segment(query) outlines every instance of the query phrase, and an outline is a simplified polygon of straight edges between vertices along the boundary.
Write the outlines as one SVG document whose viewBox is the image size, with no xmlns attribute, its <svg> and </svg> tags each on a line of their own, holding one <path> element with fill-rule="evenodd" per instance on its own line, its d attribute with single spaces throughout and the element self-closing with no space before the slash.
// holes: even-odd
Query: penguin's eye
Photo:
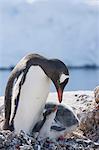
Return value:
<svg viewBox="0 0 99 150">
<path fill-rule="evenodd" d="M 60 80 L 57 80 L 57 85 L 60 86 Z"/>
</svg>

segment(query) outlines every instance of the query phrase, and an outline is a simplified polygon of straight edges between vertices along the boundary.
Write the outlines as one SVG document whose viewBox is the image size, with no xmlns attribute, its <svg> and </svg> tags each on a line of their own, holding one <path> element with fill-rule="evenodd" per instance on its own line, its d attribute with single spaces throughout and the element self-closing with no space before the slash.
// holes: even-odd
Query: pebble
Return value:
<svg viewBox="0 0 99 150">
<path fill-rule="evenodd" d="M 21 150 L 34 150 L 32 146 L 28 145 L 27 145 L 23 144 L 25 145 L 19 147 L 20 149 Z M 38 150 L 39 150 L 39 149 L 38 148 Z"/>
</svg>

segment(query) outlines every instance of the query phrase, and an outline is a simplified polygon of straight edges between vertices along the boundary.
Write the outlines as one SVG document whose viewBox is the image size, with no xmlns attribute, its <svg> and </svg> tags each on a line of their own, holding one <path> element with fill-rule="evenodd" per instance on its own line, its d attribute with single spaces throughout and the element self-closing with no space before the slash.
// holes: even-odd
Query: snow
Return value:
<svg viewBox="0 0 99 150">
<path fill-rule="evenodd" d="M 15 0 L 17 1 L 9 0 L 1 0 L 0 3 L 0 66 L 7 66 L 14 65 L 25 55 L 30 52 L 39 53 L 47 57 L 56 57 L 63 60 L 67 65 L 72 66 L 84 66 L 88 65 L 93 66 L 99 66 L 99 8 L 99 0 Z"/>
<path fill-rule="evenodd" d="M 77 101 L 77 98 L 80 96 L 82 96 L 83 99 L 83 97 L 88 101 L 86 102 L 90 102 L 90 98 L 92 102 L 93 100 L 93 104 L 94 102 L 93 98 L 94 100 L 94 91 L 88 90 L 79 90 L 77 91 L 64 91 L 63 95 L 63 99 L 61 104 L 65 105 L 70 108 L 71 107 L 76 107 L 74 108 L 79 107 L 80 109 L 81 105 L 84 109 L 84 102 L 81 101 Z M 57 94 L 56 92 L 50 92 L 47 99 L 47 102 L 52 103 L 59 104 Z M 2 108 L 4 104 L 4 96 L 0 96 L 0 108 Z"/>
<path fill-rule="evenodd" d="M 68 106 L 75 107 L 75 108 L 79 105 L 80 108 L 81 106 L 81 102 L 80 105 L 77 101 L 76 103 L 77 97 L 75 95 L 79 96 L 80 95 L 84 96 L 89 95 L 91 96 L 89 97 L 94 97 L 94 95 L 93 91 L 87 90 L 80 90 L 76 91 L 64 91 L 63 96 L 62 104 L 67 106 L 70 107 Z M 47 102 L 57 103 L 58 105 L 57 94 L 56 92 L 50 92 L 48 98 L 47 97 Z M 87 99 L 88 101 L 88 98 Z"/>
</svg>

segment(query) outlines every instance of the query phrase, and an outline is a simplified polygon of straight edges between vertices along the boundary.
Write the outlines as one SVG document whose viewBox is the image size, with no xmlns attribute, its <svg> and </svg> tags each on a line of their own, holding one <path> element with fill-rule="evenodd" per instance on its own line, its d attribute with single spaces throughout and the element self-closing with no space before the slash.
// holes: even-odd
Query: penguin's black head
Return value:
<svg viewBox="0 0 99 150">
<path fill-rule="evenodd" d="M 65 64 L 61 61 L 57 59 L 51 59 L 50 62 L 50 70 L 49 74 L 48 74 L 50 78 L 54 84 L 56 88 L 58 96 L 58 99 L 61 104 L 62 101 L 63 91 L 65 87 L 68 82 L 69 78 L 69 73 L 68 69 Z"/>
</svg>

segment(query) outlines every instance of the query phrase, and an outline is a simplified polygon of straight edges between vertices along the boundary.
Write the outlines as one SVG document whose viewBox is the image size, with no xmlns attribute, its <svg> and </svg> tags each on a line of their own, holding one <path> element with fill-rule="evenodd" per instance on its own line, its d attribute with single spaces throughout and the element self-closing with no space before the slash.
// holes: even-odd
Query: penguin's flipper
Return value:
<svg viewBox="0 0 99 150">
<path fill-rule="evenodd" d="M 66 130 L 66 128 L 65 127 L 57 126 L 54 125 L 52 126 L 51 127 L 52 130 L 61 131 Z"/>
<path fill-rule="evenodd" d="M 33 132 L 39 132 L 43 125 L 44 124 L 44 120 L 40 120 L 40 121 L 36 123 L 32 131 Z"/>
<path fill-rule="evenodd" d="M 16 66 L 12 71 L 10 76 L 9 77 L 8 81 L 6 86 L 4 99 L 5 111 L 5 119 L 3 127 L 4 131 L 5 130 L 9 129 L 9 123 L 11 112 L 11 102 L 13 90 L 14 85 L 15 81 L 15 78 L 17 80 L 21 73 L 25 70 L 26 64 L 26 63 L 25 59 L 22 59 Z M 23 64 L 22 62 L 23 60 Z"/>
</svg>

